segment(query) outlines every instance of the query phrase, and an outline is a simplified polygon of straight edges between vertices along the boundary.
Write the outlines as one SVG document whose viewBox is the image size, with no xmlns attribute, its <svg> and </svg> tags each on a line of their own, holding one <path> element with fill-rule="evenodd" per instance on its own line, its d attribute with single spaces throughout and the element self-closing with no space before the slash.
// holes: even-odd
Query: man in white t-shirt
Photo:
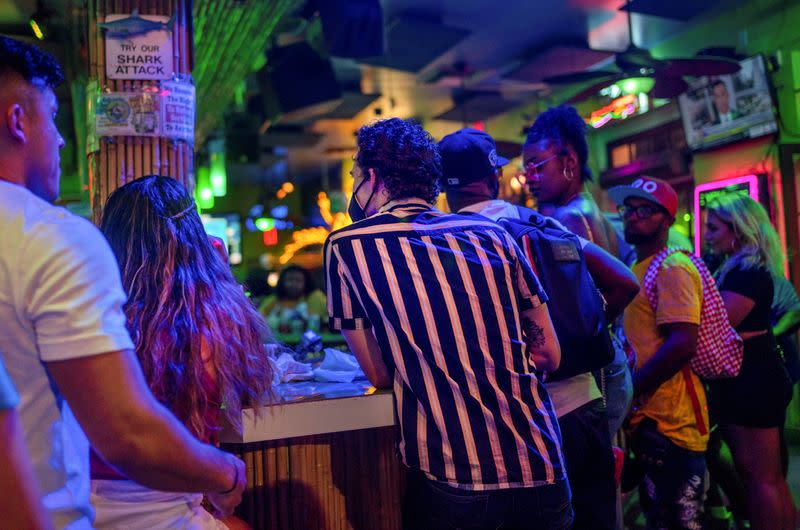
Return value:
<svg viewBox="0 0 800 530">
<path fill-rule="evenodd" d="M 545 382 L 561 427 L 562 443 L 573 500 L 575 528 L 613 529 L 616 525 L 616 508 L 614 474 L 614 460 L 608 435 L 607 419 L 601 393 L 593 375 L 587 372 L 562 380 Z M 465 128 L 444 137 L 439 143 L 443 171 L 442 178 L 449 206 L 453 212 L 475 212 L 496 221 L 501 218 L 520 219 L 520 211 L 517 206 L 497 198 L 501 167 L 509 161 L 497 155 L 495 141 L 486 132 Z M 596 284 L 606 298 L 610 318 L 615 318 L 640 290 L 635 278 L 625 265 L 593 243 L 580 237 L 588 267 Z M 558 293 L 547 293 L 551 300 L 558 298 Z M 563 356 L 569 355 L 569 351 L 562 351 Z"/>
<path fill-rule="evenodd" d="M 203 492 L 220 512 L 230 513 L 240 500 L 246 483 L 244 465 L 238 458 L 197 441 L 150 393 L 133 350 L 122 310 L 125 299 L 116 262 L 101 233 L 90 223 L 50 204 L 59 194 L 59 151 L 65 144 L 54 123 L 58 103 L 52 89 L 62 81 L 61 69 L 52 56 L 33 46 L 0 35 L 0 169 L 0 352 L 13 382 L 20 393 L 19 410 L 27 446 L 44 503 L 57 528 L 91 528 L 93 512 L 89 502 L 89 441 L 111 463 L 131 478 L 147 486 L 168 491 Z"/>
</svg>

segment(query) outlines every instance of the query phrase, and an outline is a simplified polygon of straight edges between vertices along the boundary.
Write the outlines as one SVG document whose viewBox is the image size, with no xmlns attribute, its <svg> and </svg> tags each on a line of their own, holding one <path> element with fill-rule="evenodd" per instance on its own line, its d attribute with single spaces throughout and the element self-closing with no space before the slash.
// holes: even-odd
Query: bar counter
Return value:
<svg viewBox="0 0 800 530">
<path fill-rule="evenodd" d="M 390 391 L 377 391 L 365 381 L 350 383 L 322 383 L 310 382 L 286 383 L 276 387 L 282 403 L 265 407 L 257 417 L 255 409 L 243 409 L 241 435 L 227 429 L 220 435 L 224 448 L 242 458 L 247 466 L 248 488 L 236 514 L 257 529 L 376 529 L 397 530 L 401 528 L 401 502 L 405 479 L 404 471 L 395 454 L 393 395 Z"/>
</svg>

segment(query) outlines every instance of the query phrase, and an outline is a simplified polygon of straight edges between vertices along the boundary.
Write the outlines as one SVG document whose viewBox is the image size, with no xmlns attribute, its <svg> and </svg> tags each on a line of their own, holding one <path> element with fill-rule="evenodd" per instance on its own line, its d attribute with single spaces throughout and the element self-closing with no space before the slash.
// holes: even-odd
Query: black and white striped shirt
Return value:
<svg viewBox="0 0 800 530">
<path fill-rule="evenodd" d="M 424 472 L 429 478 L 467 489 L 482 490 L 551 484 L 565 477 L 558 423 L 547 393 L 535 375 L 523 338 L 521 312 L 547 301 L 540 284 L 515 243 L 503 229 L 480 215 L 451 215 L 435 210 L 422 200 L 408 199 L 390 203 L 374 216 L 332 233 L 324 245 L 330 324 L 337 329 L 365 329 L 371 327 L 387 367 L 394 372 L 394 388 L 400 428 L 399 451 L 406 466 Z"/>
</svg>

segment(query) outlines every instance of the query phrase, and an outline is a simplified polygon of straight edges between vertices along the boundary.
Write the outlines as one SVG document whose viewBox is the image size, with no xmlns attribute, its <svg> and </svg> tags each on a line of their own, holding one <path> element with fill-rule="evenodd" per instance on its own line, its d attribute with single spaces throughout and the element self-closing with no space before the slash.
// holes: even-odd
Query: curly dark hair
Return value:
<svg viewBox="0 0 800 530">
<path fill-rule="evenodd" d="M 586 124 L 574 107 L 563 104 L 547 110 L 538 116 L 528 132 L 525 145 L 529 145 L 544 140 L 548 140 L 558 145 L 562 148 L 571 147 L 577 155 L 581 168 L 581 181 L 587 181 L 592 180 L 592 173 L 588 165 L 588 145 L 586 139 Z"/>
<path fill-rule="evenodd" d="M 28 44 L 0 34 L 0 78 L 10 73 L 15 73 L 24 78 L 27 82 L 35 85 L 43 82 L 45 86 L 53 89 L 63 82 L 64 78 L 63 71 L 56 59 L 49 53 L 32 44 Z"/>
<path fill-rule="evenodd" d="M 422 198 L 430 203 L 434 203 L 440 192 L 440 181 L 442 170 L 441 160 L 437 145 L 432 136 L 414 121 L 397 118 L 389 118 L 361 127 L 357 133 L 358 152 L 356 162 L 365 171 L 370 168 L 374 169 L 378 177 L 384 184 L 392 200 L 414 197 Z"/>
</svg>

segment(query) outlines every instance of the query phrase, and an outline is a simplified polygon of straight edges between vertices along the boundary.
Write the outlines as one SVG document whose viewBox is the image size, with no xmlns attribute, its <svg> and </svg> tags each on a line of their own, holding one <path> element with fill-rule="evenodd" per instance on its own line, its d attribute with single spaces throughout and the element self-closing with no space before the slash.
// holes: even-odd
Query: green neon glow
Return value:
<svg viewBox="0 0 800 530">
<path fill-rule="evenodd" d="M 216 138 L 208 141 L 210 177 L 210 186 L 215 197 L 221 197 L 226 195 L 227 191 L 227 178 L 225 154 L 225 146 L 224 139 L 220 138 Z"/>
<path fill-rule="evenodd" d="M 199 208 L 204 210 L 213 208 L 214 204 L 214 195 L 210 181 L 210 170 L 206 167 L 198 167 L 196 174 L 196 178 L 195 199 Z"/>
<path fill-rule="evenodd" d="M 652 77 L 632 77 L 621 80 L 615 84 L 623 94 L 629 94 L 648 93 L 653 88 L 655 81 Z"/>
<path fill-rule="evenodd" d="M 260 231 L 265 232 L 271 230 L 275 227 L 275 218 L 263 217 L 255 220 L 254 223 L 255 225 Z"/>
<path fill-rule="evenodd" d="M 45 37 L 44 36 L 43 32 L 38 24 L 34 19 L 30 19 L 29 23 L 32 30 L 34 34 L 37 39 L 41 40 Z"/>
</svg>

